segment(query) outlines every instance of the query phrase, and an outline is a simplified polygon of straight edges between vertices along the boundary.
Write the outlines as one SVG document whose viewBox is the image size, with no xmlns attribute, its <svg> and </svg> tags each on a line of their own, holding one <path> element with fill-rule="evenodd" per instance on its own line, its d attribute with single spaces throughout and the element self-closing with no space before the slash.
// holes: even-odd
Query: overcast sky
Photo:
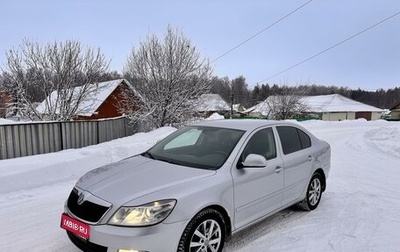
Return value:
<svg viewBox="0 0 400 252">
<path fill-rule="evenodd" d="M 245 77 L 250 87 L 262 83 L 295 85 L 300 84 L 333 85 L 370 90 L 400 87 L 400 14 L 381 24 L 294 68 L 281 74 L 276 74 L 323 51 L 394 14 L 400 12 L 400 0 L 314 0 L 306 4 L 310 0 L 132 0 L 0 0 L 0 66 L 5 67 L 5 51 L 19 46 L 25 37 L 34 42 L 44 43 L 74 39 L 80 41 L 84 46 L 99 47 L 108 59 L 112 59 L 110 69 L 121 72 L 132 47 L 136 46 L 150 34 L 154 34 L 163 37 L 168 25 L 180 29 L 200 51 L 203 57 L 210 59 L 214 68 L 214 75 L 233 79 L 241 75 Z M 303 4 L 307 5 L 258 35 L 231 52 L 220 58 L 225 53 L 269 26 Z"/>
</svg>

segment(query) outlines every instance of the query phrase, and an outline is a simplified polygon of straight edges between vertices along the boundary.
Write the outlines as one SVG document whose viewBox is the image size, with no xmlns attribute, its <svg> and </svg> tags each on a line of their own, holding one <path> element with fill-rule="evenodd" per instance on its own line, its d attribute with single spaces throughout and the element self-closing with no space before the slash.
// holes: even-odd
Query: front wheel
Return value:
<svg viewBox="0 0 400 252">
<path fill-rule="evenodd" d="M 213 209 L 205 209 L 196 215 L 189 223 L 185 229 L 180 240 L 177 252 L 221 252 L 223 248 L 225 240 L 226 231 L 225 224 L 224 220 L 221 214 L 217 211 Z"/>
<path fill-rule="evenodd" d="M 306 197 L 303 201 L 299 203 L 299 206 L 303 209 L 309 211 L 316 209 L 320 202 L 322 194 L 322 178 L 320 174 L 319 173 L 315 173 L 312 177 L 308 186 L 307 191 Z"/>
</svg>

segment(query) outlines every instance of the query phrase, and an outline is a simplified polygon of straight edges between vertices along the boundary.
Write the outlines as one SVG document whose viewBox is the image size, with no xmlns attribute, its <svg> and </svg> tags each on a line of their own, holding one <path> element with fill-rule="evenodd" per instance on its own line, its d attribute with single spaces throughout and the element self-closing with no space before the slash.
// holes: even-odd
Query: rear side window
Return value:
<svg viewBox="0 0 400 252">
<path fill-rule="evenodd" d="M 277 129 L 282 146 L 283 152 L 286 155 L 303 149 L 307 148 L 311 146 L 311 142 L 310 138 L 306 133 L 301 130 L 294 127 L 288 126 L 278 126 Z"/>
<path fill-rule="evenodd" d="M 296 130 L 298 131 L 302 146 L 303 149 L 310 147 L 311 147 L 311 140 L 310 138 L 306 133 L 299 129 Z"/>
</svg>

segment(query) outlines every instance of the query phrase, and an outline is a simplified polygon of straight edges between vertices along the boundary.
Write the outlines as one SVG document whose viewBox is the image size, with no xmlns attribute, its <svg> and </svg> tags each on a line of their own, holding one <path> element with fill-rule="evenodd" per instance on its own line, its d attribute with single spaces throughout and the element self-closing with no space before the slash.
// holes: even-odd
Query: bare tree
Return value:
<svg viewBox="0 0 400 252">
<path fill-rule="evenodd" d="M 184 116 L 190 109 L 189 101 L 194 100 L 204 93 L 210 91 L 210 82 L 212 70 L 207 59 L 202 59 L 199 52 L 181 32 L 168 27 L 164 40 L 162 41 L 154 35 L 148 36 L 145 41 L 141 42 L 139 48 L 133 48 L 131 53 L 128 57 L 124 70 L 124 76 L 130 80 L 140 98 L 139 110 L 133 111 L 126 111 L 134 121 L 146 121 L 152 124 L 153 127 L 159 127 L 173 123 L 178 123 L 184 120 Z"/>
<path fill-rule="evenodd" d="M 219 94 L 224 100 L 229 101 L 231 100 L 231 95 L 232 91 L 231 90 L 231 86 L 230 81 L 228 77 L 219 78 L 215 76 L 213 76 L 211 82 L 211 88 L 210 92 L 215 94 Z"/>
<path fill-rule="evenodd" d="M 292 118 L 295 116 L 308 111 L 307 107 L 302 101 L 302 97 L 306 94 L 306 90 L 296 89 L 290 88 L 286 86 L 283 86 L 279 94 L 273 96 L 269 96 L 265 101 L 269 109 L 268 118 L 279 120 L 283 120 Z"/>
<path fill-rule="evenodd" d="M 239 103 L 247 107 L 250 105 L 250 92 L 248 86 L 244 77 L 243 76 L 239 76 L 231 81 L 231 85 L 234 101 L 234 103 Z"/>
<path fill-rule="evenodd" d="M 79 104 L 92 92 L 96 89 L 96 85 L 89 85 L 98 80 L 108 69 L 109 62 L 107 62 L 104 55 L 97 49 L 88 48 L 84 49 L 78 41 L 55 42 L 42 45 L 24 40 L 18 49 L 11 49 L 6 54 L 7 62 L 5 72 L 7 77 L 5 81 L 5 85 L 12 96 L 15 104 L 14 109 L 16 114 L 34 119 L 45 120 L 69 120 L 78 112 Z M 37 93 L 32 92 L 32 90 L 41 90 L 43 97 L 47 97 L 44 101 L 44 110 L 42 114 L 37 111 L 33 102 Z"/>
</svg>

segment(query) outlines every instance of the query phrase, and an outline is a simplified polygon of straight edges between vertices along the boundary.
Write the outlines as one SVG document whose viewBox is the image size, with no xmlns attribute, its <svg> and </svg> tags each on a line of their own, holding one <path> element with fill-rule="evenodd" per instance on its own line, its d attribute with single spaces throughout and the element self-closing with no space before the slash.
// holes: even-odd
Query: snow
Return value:
<svg viewBox="0 0 400 252">
<path fill-rule="evenodd" d="M 0 125 L 11 124 L 15 124 L 16 122 L 12 120 L 0 118 Z"/>
<path fill-rule="evenodd" d="M 268 97 L 267 99 L 261 102 L 250 108 L 249 108 L 242 112 L 244 113 L 248 113 L 252 112 L 255 113 L 259 113 L 265 116 L 268 115 L 269 115 L 270 109 L 270 107 L 268 103 L 267 102 Z"/>
<path fill-rule="evenodd" d="M 336 122 L 310 121 L 299 123 L 320 138 L 330 142 L 332 149 L 332 166 L 326 191 L 318 208 L 310 213 L 290 208 L 282 211 L 251 227 L 233 236 L 226 245 L 225 251 L 243 252 L 256 251 L 400 251 L 399 231 L 400 227 L 400 122 L 355 120 Z M 174 128 L 165 127 L 148 133 L 142 133 L 89 147 L 67 150 L 56 153 L 5 160 L 0 160 L 0 251 L 55 251 L 80 252 L 68 239 L 64 231 L 59 228 L 60 216 L 63 210 L 64 202 L 77 179 L 87 171 L 101 165 L 107 164 L 141 152 L 148 148 L 158 140 L 173 132 Z"/>
<path fill-rule="evenodd" d="M 215 120 L 224 119 L 224 116 L 219 114 L 215 112 L 216 113 L 214 113 L 207 118 L 205 119 L 208 120 Z"/>
<path fill-rule="evenodd" d="M 230 110 L 230 107 L 228 103 L 218 94 L 202 94 L 196 104 L 197 104 L 196 109 L 198 111 L 217 111 Z"/>
</svg>

